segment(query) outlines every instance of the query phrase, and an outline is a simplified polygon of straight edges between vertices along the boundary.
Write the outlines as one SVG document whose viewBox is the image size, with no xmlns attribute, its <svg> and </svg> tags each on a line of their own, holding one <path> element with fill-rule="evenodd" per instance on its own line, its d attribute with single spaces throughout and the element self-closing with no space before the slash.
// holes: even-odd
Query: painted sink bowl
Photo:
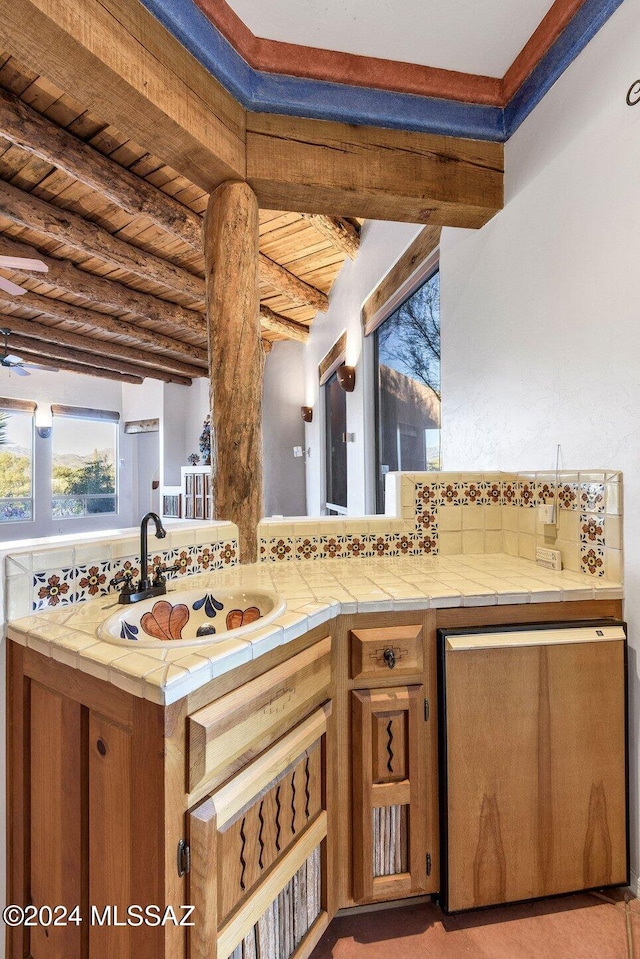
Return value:
<svg viewBox="0 0 640 959">
<path fill-rule="evenodd" d="M 98 637 L 104 641 L 130 648 L 174 648 L 184 646 L 203 646 L 233 637 L 241 638 L 273 622 L 286 608 L 286 603 L 278 593 L 264 589 L 223 588 L 211 590 L 193 588 L 168 592 L 165 596 L 156 597 L 133 604 L 122 606 L 98 627 Z"/>
</svg>

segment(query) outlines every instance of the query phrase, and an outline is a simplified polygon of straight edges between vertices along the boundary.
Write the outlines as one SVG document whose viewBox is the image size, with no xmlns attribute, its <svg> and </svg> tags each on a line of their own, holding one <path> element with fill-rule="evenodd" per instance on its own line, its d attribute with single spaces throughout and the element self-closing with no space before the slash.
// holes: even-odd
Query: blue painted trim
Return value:
<svg viewBox="0 0 640 959">
<path fill-rule="evenodd" d="M 504 109 L 485 105 L 415 95 L 257 71 L 249 65 L 196 5 L 190 0 L 140 0 L 143 4 L 224 87 L 248 110 L 356 124 L 501 142 L 508 139 L 540 101 L 559 77 L 624 0 L 587 0 Z"/>
<path fill-rule="evenodd" d="M 427 97 L 315 80 L 304 80 L 287 76 L 259 73 L 250 108 L 257 112 L 268 112 L 389 128 L 498 141 L 503 139 L 503 110 L 498 107 Z"/>
<path fill-rule="evenodd" d="M 505 108 L 504 115 L 505 139 L 510 137 L 543 98 L 557 80 L 621 4 L 624 0 L 587 0 L 544 56 L 530 75 L 515 94 Z"/>
</svg>

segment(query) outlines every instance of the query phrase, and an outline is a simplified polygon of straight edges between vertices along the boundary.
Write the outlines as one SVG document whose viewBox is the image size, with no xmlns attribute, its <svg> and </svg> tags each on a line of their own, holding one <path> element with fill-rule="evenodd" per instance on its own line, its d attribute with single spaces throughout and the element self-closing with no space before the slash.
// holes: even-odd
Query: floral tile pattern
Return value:
<svg viewBox="0 0 640 959">
<path fill-rule="evenodd" d="M 580 516 L 580 540 L 582 544 L 586 543 L 592 546 L 605 547 L 605 519 L 604 515 L 594 513 L 590 514 L 582 513 Z"/>
<path fill-rule="evenodd" d="M 588 512 L 604 512 L 605 508 L 605 487 L 604 483 L 582 483 L 580 486 L 580 495 L 579 499 L 581 511 Z"/>
<path fill-rule="evenodd" d="M 578 493 L 578 484 L 574 483 L 560 483 L 558 490 L 558 502 L 561 509 L 577 510 L 579 508 Z"/>
<path fill-rule="evenodd" d="M 63 568 L 59 570 L 52 570 L 35 573 L 33 579 L 32 611 L 68 605 L 76 600 L 76 568 Z"/>
<path fill-rule="evenodd" d="M 109 584 L 111 577 L 111 562 L 99 562 L 94 564 L 81 566 L 77 567 L 76 574 L 77 600 L 87 599 L 96 596 L 109 594 Z"/>
<path fill-rule="evenodd" d="M 581 569 L 588 574 L 603 578 L 605 574 L 604 549 L 597 547 L 588 547 L 588 544 L 583 544 L 583 552 L 581 549 Z"/>
</svg>

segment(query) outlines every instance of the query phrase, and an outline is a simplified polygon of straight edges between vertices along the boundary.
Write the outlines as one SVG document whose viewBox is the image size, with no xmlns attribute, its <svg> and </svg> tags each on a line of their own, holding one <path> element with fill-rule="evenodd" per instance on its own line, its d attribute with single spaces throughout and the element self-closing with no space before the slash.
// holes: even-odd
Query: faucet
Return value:
<svg viewBox="0 0 640 959">
<path fill-rule="evenodd" d="M 177 570 L 178 566 L 156 568 L 153 580 L 148 575 L 148 556 L 147 529 L 149 521 L 153 520 L 155 527 L 155 537 L 161 539 L 166 536 L 166 531 L 158 515 L 154 512 L 148 512 L 143 516 L 140 526 L 140 550 L 141 574 L 139 582 L 134 585 L 129 576 L 122 576 L 112 579 L 109 585 L 114 586 L 122 585 L 119 597 L 119 603 L 124 604 L 134 603 L 141 600 L 166 593 L 166 580 L 163 574 Z"/>
</svg>

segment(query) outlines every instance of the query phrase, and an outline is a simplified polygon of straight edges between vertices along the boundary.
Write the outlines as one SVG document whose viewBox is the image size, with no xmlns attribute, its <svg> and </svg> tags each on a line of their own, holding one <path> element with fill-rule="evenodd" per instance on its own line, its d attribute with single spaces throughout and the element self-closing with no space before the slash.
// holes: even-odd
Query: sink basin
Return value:
<svg viewBox="0 0 640 959">
<path fill-rule="evenodd" d="M 241 638 L 273 622 L 286 608 L 286 603 L 278 593 L 264 589 L 223 588 L 219 589 L 192 588 L 167 592 L 165 596 L 156 597 L 134 604 L 122 606 L 99 626 L 98 635 L 104 641 L 130 648 L 173 648 L 183 646 L 203 646 L 233 637 Z"/>
</svg>

